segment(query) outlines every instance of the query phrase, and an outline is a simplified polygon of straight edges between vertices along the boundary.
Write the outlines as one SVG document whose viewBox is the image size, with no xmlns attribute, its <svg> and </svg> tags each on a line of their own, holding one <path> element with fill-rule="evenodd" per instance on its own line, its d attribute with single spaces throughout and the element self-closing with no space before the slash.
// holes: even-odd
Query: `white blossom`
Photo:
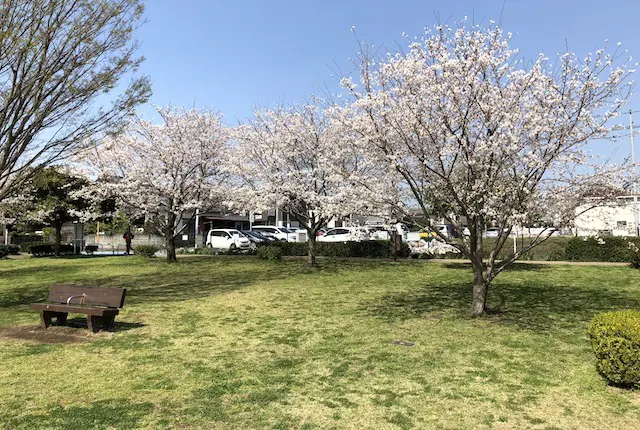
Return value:
<svg viewBox="0 0 640 430">
<path fill-rule="evenodd" d="M 492 24 L 487 29 L 464 23 L 453 29 L 442 25 L 411 42 L 406 53 L 391 53 L 376 64 L 363 53 L 359 87 L 347 77 L 341 81 L 352 101 L 340 116 L 359 136 L 362 146 L 369 147 L 369 154 L 393 171 L 406 194 L 407 203 L 420 206 L 427 215 L 445 219 L 462 234 L 461 217 L 467 218 L 472 238 L 453 243 L 473 261 L 477 288 L 483 288 L 485 299 L 488 284 L 501 270 L 520 256 L 522 251 L 501 262 L 495 261 L 514 224 L 539 223 L 550 226 L 569 223 L 579 205 L 589 196 L 593 202 L 608 198 L 620 190 L 626 166 L 610 166 L 593 159 L 585 149 L 587 142 L 607 134 L 609 121 L 618 114 L 630 91 L 627 79 L 631 71 L 625 64 L 614 66 L 618 58 L 602 49 L 580 60 L 573 53 L 563 53 L 553 65 L 542 53 L 530 65 L 517 58 L 517 51 L 510 46 L 511 36 Z M 482 231 L 490 222 L 504 230 L 490 255 L 484 255 L 482 248 Z M 542 235 L 531 242 L 523 251 L 538 244 L 548 236 Z M 484 301 L 476 312 L 484 312 Z"/>
<path fill-rule="evenodd" d="M 188 110 L 170 107 L 157 109 L 163 123 L 157 124 L 142 120 L 133 120 L 122 134 L 107 139 L 93 151 L 83 154 L 83 160 L 97 178 L 97 185 L 92 191 L 116 197 L 123 209 L 129 211 L 132 218 L 145 217 L 166 240 L 168 260 L 175 259 L 174 238 L 180 234 L 185 226 L 184 219 L 189 219 L 197 208 L 205 210 L 220 203 L 228 191 L 227 184 L 228 175 L 224 167 L 228 157 L 229 133 L 218 113 L 210 111 Z"/>
</svg>

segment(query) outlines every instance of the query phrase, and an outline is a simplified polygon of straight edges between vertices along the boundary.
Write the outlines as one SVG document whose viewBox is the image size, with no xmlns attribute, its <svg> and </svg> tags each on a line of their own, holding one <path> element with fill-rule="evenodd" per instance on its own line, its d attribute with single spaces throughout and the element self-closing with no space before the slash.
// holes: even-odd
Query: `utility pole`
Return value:
<svg viewBox="0 0 640 430">
<path fill-rule="evenodd" d="M 635 158 L 634 137 L 632 116 L 632 112 L 633 111 L 629 110 L 629 128 L 630 132 L 631 154 L 631 158 L 633 166 L 633 181 L 632 185 L 633 199 L 634 229 L 636 236 L 640 236 L 640 231 L 637 201 L 637 179 L 638 181 L 637 167 L 635 164 Z"/>
</svg>

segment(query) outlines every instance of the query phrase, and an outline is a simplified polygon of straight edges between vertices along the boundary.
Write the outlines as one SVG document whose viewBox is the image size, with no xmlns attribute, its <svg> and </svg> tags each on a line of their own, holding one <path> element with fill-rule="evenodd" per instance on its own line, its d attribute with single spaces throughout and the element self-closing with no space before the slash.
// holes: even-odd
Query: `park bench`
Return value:
<svg viewBox="0 0 640 430">
<path fill-rule="evenodd" d="M 126 289 L 120 288 L 89 287 L 72 284 L 52 285 L 47 302 L 31 304 L 31 308 L 40 311 L 42 327 L 46 328 L 52 325 L 52 318 L 56 317 L 56 324 L 61 325 L 65 323 L 69 313 L 83 314 L 87 315 L 87 321 L 88 329 L 95 333 L 99 331 L 101 327 L 113 331 L 115 317 L 124 304 Z"/>
</svg>

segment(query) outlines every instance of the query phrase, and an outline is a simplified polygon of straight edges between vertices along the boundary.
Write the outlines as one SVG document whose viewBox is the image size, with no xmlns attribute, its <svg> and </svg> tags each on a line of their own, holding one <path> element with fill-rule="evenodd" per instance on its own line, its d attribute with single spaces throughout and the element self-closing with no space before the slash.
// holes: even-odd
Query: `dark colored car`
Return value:
<svg viewBox="0 0 640 430">
<path fill-rule="evenodd" d="M 273 237 L 267 236 L 260 233 L 260 232 L 248 230 L 242 230 L 241 232 L 253 243 L 257 243 L 272 242 L 278 240 Z"/>
</svg>

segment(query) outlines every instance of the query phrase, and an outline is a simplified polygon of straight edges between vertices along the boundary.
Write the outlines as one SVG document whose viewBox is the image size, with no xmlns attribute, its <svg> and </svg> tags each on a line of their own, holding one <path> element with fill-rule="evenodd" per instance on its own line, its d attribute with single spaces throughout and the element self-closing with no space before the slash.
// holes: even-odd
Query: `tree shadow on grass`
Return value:
<svg viewBox="0 0 640 430">
<path fill-rule="evenodd" d="M 18 279 L 22 278 L 26 275 L 33 276 L 53 276 L 53 277 L 72 271 L 80 271 L 87 268 L 80 263 L 78 264 L 73 264 L 55 265 L 47 264 L 25 267 L 19 267 L 8 269 L 3 268 L 0 272 L 0 276 L 4 279 L 12 279 L 16 278 Z"/>
<path fill-rule="evenodd" d="M 49 286 L 41 286 L 37 287 L 30 286 L 24 287 L 14 288 L 10 290 L 6 289 L 0 289 L 0 308 L 6 308 L 15 306 L 24 305 L 36 302 L 43 301 L 47 296 L 49 290 Z"/>
<path fill-rule="evenodd" d="M 41 284 L 35 285 L 31 281 L 23 286 L 0 289 L 0 308 L 6 308 L 45 301 L 51 285 L 58 283 L 76 283 L 81 285 L 111 287 L 117 286 L 127 288 L 125 304 L 183 301 L 221 294 L 241 289 L 257 283 L 308 274 L 314 269 L 306 269 L 303 264 L 241 264 L 243 261 L 206 258 L 183 259 L 178 264 L 168 264 L 162 261 L 141 262 L 146 270 L 140 272 L 126 264 L 115 266 L 109 271 L 92 271 L 80 265 L 47 266 L 35 268 L 43 280 Z M 30 268 L 9 271 L 17 279 L 25 274 L 26 269 L 31 277 L 33 273 Z M 0 271 L 0 276 L 6 275 Z M 210 261 L 211 265 L 205 264 Z"/>
<path fill-rule="evenodd" d="M 540 284 L 497 284 L 492 286 L 490 305 L 497 305 L 498 301 L 505 300 L 498 312 L 490 316 L 492 321 L 534 331 L 545 331 L 553 329 L 574 328 L 578 325 L 584 325 L 600 312 L 622 309 L 640 307 L 640 297 L 631 293 L 613 292 L 594 287 L 590 288 L 564 285 Z M 375 301 L 364 305 L 365 312 L 369 315 L 392 321 L 426 317 L 435 312 L 448 311 L 461 318 L 470 318 L 471 292 L 471 284 L 456 284 L 433 284 L 403 292 L 386 295 Z"/>
<path fill-rule="evenodd" d="M 227 266 L 223 265 L 216 270 L 203 270 L 203 265 L 194 265 L 192 271 L 185 269 L 184 265 L 180 262 L 181 267 L 179 271 L 156 272 L 131 275 L 125 274 L 114 276 L 93 278 L 94 285 L 103 286 L 120 286 L 127 289 L 125 306 L 129 304 L 177 302 L 213 296 L 243 289 L 252 285 L 273 280 L 284 279 L 300 275 L 300 267 L 296 265 L 278 265 L 262 267 L 257 270 L 251 265 L 243 265 L 235 264 Z"/>
<path fill-rule="evenodd" d="M 71 429 L 86 429 L 109 428 L 130 429 L 137 428 L 143 418 L 153 412 L 153 404 L 149 402 L 139 403 L 133 403 L 128 399 L 99 400 L 87 406 L 83 405 L 72 405 L 65 407 L 57 405 L 52 407 L 46 414 L 37 413 L 24 416 L 10 421 L 10 427 L 41 429 L 48 428 Z"/>
<path fill-rule="evenodd" d="M 504 269 L 504 272 L 509 272 L 507 271 L 515 272 L 524 271 L 522 272 L 531 271 L 538 271 L 543 270 L 551 266 L 541 264 L 531 263 L 515 263 L 510 265 Z M 461 262 L 459 263 L 446 263 L 441 266 L 448 269 L 463 269 L 472 272 L 472 267 L 471 263 L 467 262 Z"/>
</svg>

